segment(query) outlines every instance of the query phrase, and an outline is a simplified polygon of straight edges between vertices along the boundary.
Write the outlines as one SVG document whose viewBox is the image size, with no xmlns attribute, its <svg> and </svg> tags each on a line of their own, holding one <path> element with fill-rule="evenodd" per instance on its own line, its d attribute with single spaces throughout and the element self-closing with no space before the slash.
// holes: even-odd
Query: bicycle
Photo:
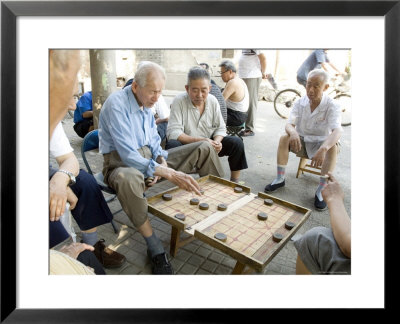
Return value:
<svg viewBox="0 0 400 324">
<path fill-rule="evenodd" d="M 342 110 L 342 119 L 341 126 L 347 126 L 351 125 L 351 95 L 349 92 L 349 88 L 345 82 L 344 78 L 332 78 L 333 83 L 332 86 L 333 89 L 327 94 L 338 102 Z M 301 97 L 301 92 L 295 89 L 288 88 L 281 91 L 277 93 L 274 99 L 274 108 L 277 114 L 282 118 L 287 119 L 289 116 L 290 110 L 293 106 L 294 102 Z"/>
</svg>

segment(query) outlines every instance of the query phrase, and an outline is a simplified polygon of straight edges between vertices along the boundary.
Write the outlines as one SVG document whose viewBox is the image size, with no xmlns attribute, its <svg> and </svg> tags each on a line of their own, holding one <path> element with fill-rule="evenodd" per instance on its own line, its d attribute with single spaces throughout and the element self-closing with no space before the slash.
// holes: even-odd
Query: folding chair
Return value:
<svg viewBox="0 0 400 324">
<path fill-rule="evenodd" d="M 238 136 L 243 142 L 243 139 L 241 135 L 241 131 L 245 128 L 245 123 L 241 124 L 243 125 L 237 126 L 226 126 L 227 132 L 228 135 L 233 136 Z"/>
<path fill-rule="evenodd" d="M 90 132 L 84 137 L 81 148 L 81 154 L 85 165 L 89 174 L 93 175 L 97 183 L 102 191 L 107 193 L 111 195 L 110 197 L 106 198 L 106 202 L 109 203 L 114 200 L 117 196 L 115 191 L 106 184 L 104 182 L 104 178 L 102 172 L 93 173 L 92 168 L 90 166 L 86 156 L 86 152 L 98 149 L 99 143 L 98 131 L 97 129 Z M 111 222 L 115 233 L 119 232 L 118 231 L 115 224 L 113 220 Z M 122 211 L 122 208 L 112 214 L 114 215 Z"/>
</svg>

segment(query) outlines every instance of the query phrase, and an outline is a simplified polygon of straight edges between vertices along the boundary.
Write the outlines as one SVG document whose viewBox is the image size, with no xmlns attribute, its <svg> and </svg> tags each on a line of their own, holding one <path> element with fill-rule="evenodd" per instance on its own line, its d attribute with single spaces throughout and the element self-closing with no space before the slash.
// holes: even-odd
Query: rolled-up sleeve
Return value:
<svg viewBox="0 0 400 324">
<path fill-rule="evenodd" d="M 176 97 L 172 103 L 169 120 L 168 122 L 167 133 L 167 139 L 170 140 L 177 140 L 180 135 L 184 133 L 183 116 L 183 109 L 182 100 L 177 100 L 177 98 Z"/>
</svg>

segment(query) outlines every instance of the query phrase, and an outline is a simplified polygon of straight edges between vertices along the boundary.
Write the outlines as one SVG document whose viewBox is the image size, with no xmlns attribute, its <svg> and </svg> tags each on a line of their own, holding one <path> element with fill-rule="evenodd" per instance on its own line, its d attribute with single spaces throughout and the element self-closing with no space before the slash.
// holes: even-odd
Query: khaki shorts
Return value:
<svg viewBox="0 0 400 324">
<path fill-rule="evenodd" d="M 295 153 L 297 157 L 310 159 L 307 154 L 305 146 L 304 138 L 300 136 L 301 146 L 301 148 L 299 152 L 293 152 L 290 148 L 290 152 Z M 339 141 L 336 143 L 337 153 L 338 155 L 340 152 L 340 147 L 341 145 Z M 323 142 L 320 142 L 320 144 L 321 146 Z"/>
</svg>

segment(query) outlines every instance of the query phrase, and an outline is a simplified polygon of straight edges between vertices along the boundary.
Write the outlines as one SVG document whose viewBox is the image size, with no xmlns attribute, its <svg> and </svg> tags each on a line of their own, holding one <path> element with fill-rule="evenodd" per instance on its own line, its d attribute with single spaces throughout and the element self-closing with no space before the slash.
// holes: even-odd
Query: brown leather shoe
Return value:
<svg viewBox="0 0 400 324">
<path fill-rule="evenodd" d="M 126 257 L 123 255 L 106 247 L 104 243 L 105 241 L 104 239 L 100 239 L 94 246 L 95 250 L 94 249 L 94 253 L 101 264 L 106 268 L 117 268 L 121 266 L 126 261 Z"/>
</svg>

